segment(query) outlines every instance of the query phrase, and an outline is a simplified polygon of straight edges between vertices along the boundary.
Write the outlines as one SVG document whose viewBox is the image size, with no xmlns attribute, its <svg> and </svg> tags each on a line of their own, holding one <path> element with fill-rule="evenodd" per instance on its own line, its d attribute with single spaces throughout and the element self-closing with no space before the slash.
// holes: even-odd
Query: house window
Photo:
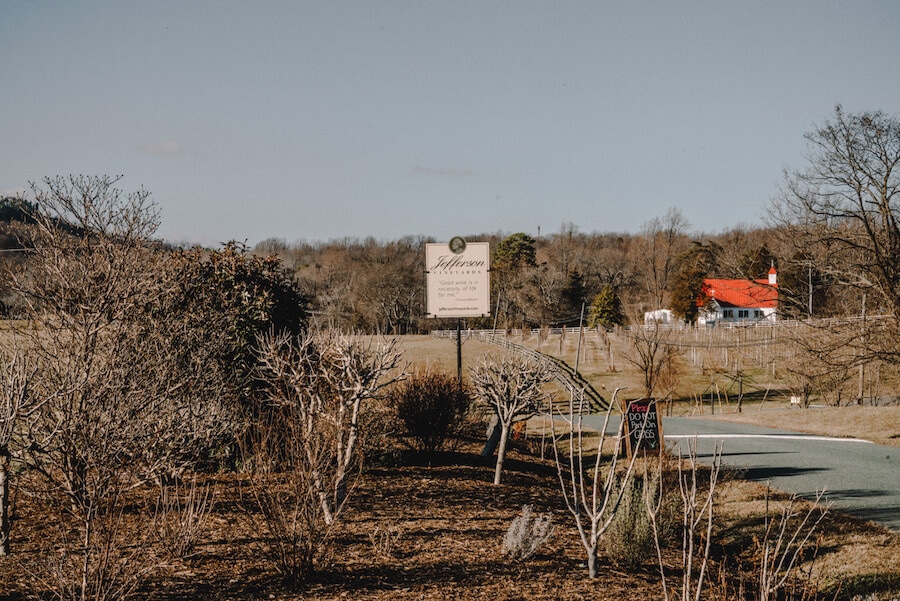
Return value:
<svg viewBox="0 0 900 601">
<path fill-rule="evenodd" d="M 729 309 L 727 309 L 723 311 L 723 318 L 732 318 L 734 317 L 733 310 Z"/>
<path fill-rule="evenodd" d="M 756 318 L 760 318 L 762 315 L 762 311 L 760 310 L 754 310 L 754 317 Z"/>
<path fill-rule="evenodd" d="M 741 318 L 748 318 L 749 316 L 749 310 L 739 310 L 738 317 Z"/>
</svg>

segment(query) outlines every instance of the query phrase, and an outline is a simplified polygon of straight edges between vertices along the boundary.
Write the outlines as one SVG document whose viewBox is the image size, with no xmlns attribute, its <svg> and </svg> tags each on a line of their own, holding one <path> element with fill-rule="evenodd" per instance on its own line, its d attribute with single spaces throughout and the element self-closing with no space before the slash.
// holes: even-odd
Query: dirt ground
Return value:
<svg viewBox="0 0 900 601">
<path fill-rule="evenodd" d="M 584 554 L 570 515 L 564 506 L 554 465 L 519 448 L 512 451 L 502 486 L 492 486 L 493 464 L 479 457 L 473 444 L 461 452 L 445 454 L 430 467 L 408 456 L 406 466 L 369 468 L 353 491 L 351 504 L 334 536 L 334 556 L 307 585 L 298 590 L 286 589 L 274 568 L 263 534 L 248 527 L 239 477 L 230 473 L 208 476 L 216 490 L 214 513 L 192 559 L 170 559 L 157 544 L 141 548 L 141 561 L 150 569 L 133 595 L 139 599 L 182 600 L 194 599 L 449 600 L 553 600 L 662 598 L 658 563 L 650 557 L 636 568 L 622 568 L 606 557 L 601 559 L 600 578 L 588 580 Z M 832 596 L 840 579 L 863 591 L 900 585 L 900 574 L 883 576 L 900 566 L 900 536 L 837 515 L 825 522 L 820 562 L 835 564 L 830 574 L 821 575 L 821 585 Z M 39 578 L 47 561 L 46 540 L 53 527 L 53 509 L 21 495 L 16 495 L 12 541 L 15 555 L 0 559 L 0 599 L 19 600 L 47 594 L 47 586 Z M 712 566 L 709 598 L 735 599 L 737 556 L 758 542 L 762 493 L 759 487 L 734 480 L 721 486 L 720 513 L 713 554 L 727 562 Z M 556 529 L 550 542 L 534 556 L 524 561 L 511 561 L 500 553 L 502 537 L 525 503 L 533 506 L 535 512 L 553 512 Z M 673 544 L 665 552 L 666 572 L 670 587 L 679 583 L 680 545 Z M 846 573 L 846 565 L 856 556 L 854 573 Z M 859 566 L 860 553 L 871 559 L 868 566 Z"/>
<path fill-rule="evenodd" d="M 217 489 L 216 506 L 203 542 L 192 559 L 174 561 L 155 548 L 156 565 L 136 593 L 137 598 L 175 600 L 186 599 L 467 599 L 620 599 L 642 589 L 658 598 L 660 591 L 652 564 L 634 574 L 624 574 L 605 564 L 600 581 L 587 581 L 584 557 L 559 495 L 557 476 L 549 463 L 525 457 L 511 459 L 503 486 L 492 485 L 493 466 L 472 453 L 445 455 L 440 464 L 368 469 L 353 492 L 351 505 L 335 534 L 335 552 L 329 563 L 299 592 L 286 589 L 272 565 L 260 533 L 247 530 L 236 475 L 210 476 Z M 19 495 L 15 509 L 12 541 L 15 555 L 0 559 L 0 599 L 26 599 L 46 591 L 39 578 L 50 511 Z M 536 556 L 522 562 L 510 562 L 500 552 L 502 538 L 511 521 L 525 504 L 533 505 L 535 512 L 554 512 L 558 533 Z"/>
</svg>

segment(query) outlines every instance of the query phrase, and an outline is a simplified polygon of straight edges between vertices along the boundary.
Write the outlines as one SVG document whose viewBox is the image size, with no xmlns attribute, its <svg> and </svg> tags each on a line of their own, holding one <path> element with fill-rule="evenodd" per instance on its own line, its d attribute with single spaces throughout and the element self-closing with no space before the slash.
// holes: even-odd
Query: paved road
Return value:
<svg viewBox="0 0 900 601">
<path fill-rule="evenodd" d="M 723 444 L 723 464 L 743 469 L 748 480 L 770 482 L 772 487 L 807 498 L 815 498 L 816 492 L 825 488 L 827 499 L 834 502 L 834 507 L 860 518 L 877 522 L 895 531 L 900 531 L 900 448 L 878 445 L 861 440 L 824 437 L 739 424 L 692 418 L 664 418 L 663 430 L 667 448 L 680 447 L 686 455 L 689 442 L 696 438 L 698 458 L 702 461 L 711 457 L 717 443 Z M 599 417 L 591 416 L 590 427 L 599 427 L 603 424 Z"/>
</svg>

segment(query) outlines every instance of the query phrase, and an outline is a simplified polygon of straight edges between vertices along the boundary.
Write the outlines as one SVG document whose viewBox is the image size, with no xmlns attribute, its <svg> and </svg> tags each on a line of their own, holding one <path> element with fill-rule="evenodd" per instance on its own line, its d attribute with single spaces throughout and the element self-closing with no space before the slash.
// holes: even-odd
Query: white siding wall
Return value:
<svg viewBox="0 0 900 601">
<path fill-rule="evenodd" d="M 772 308 L 734 308 L 730 307 L 726 308 L 720 307 L 717 303 L 713 303 L 713 307 L 707 310 L 702 310 L 698 318 L 698 324 L 703 325 L 721 322 L 727 323 L 769 321 L 776 321 L 776 309 Z"/>
</svg>

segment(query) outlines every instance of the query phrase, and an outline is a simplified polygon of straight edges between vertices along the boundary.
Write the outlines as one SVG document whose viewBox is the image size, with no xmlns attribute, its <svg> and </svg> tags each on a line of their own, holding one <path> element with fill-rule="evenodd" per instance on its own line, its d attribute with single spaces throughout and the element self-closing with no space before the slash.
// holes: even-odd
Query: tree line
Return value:
<svg viewBox="0 0 900 601">
<path fill-rule="evenodd" d="M 900 176 L 900 119 L 878 110 L 849 115 L 838 105 L 832 116 L 806 134 L 807 164 L 786 170 L 781 185 L 773 192 L 762 225 L 737 225 L 714 233 L 695 232 L 677 207 L 647 220 L 637 233 L 586 233 L 575 223 L 563 223 L 556 233 L 535 237 L 523 232 L 469 235 L 468 240 L 490 242 L 492 250 L 492 314 L 490 319 L 470 320 L 468 326 L 501 328 L 576 325 L 582 316 L 596 326 L 640 322 L 644 312 L 668 307 L 687 322 L 695 321 L 703 278 L 765 279 L 770 266 L 778 269 L 779 315 L 783 320 L 887 314 L 895 321 L 900 311 Z M 314 318 L 333 325 L 393 334 L 420 333 L 442 326 L 424 315 L 424 244 L 436 240 L 422 236 L 389 241 L 346 239 L 315 243 L 267 239 L 253 250 L 263 254 L 276 254 L 290 268 L 309 301 Z"/>
<path fill-rule="evenodd" d="M 468 319 L 467 326 L 508 328 L 577 325 L 584 309 L 587 322 L 593 307 L 594 321 L 606 325 L 642 321 L 643 311 L 673 307 L 683 284 L 690 281 L 700 251 L 711 257 L 702 272 L 703 277 L 765 277 L 772 262 L 789 265 L 771 249 L 778 245 L 770 228 L 737 227 L 716 235 L 694 235 L 679 211 L 674 208 L 662 217 L 650 220 L 639 233 L 582 233 L 574 223 L 563 224 L 559 232 L 538 238 L 525 233 L 469 235 L 466 240 L 491 243 L 491 317 Z M 308 300 L 312 319 L 325 324 L 385 334 L 424 333 L 447 325 L 426 316 L 425 297 L 424 246 L 437 240 L 423 236 L 387 241 L 347 239 L 315 243 L 268 239 L 253 247 L 254 254 L 278 256 L 292 272 Z M 779 274 L 780 289 L 792 299 L 785 309 L 790 315 L 802 315 L 807 292 L 805 271 L 794 277 L 789 266 L 786 274 Z M 817 271 L 814 283 L 815 315 L 833 315 L 837 308 L 824 302 L 834 292 Z"/>
</svg>

